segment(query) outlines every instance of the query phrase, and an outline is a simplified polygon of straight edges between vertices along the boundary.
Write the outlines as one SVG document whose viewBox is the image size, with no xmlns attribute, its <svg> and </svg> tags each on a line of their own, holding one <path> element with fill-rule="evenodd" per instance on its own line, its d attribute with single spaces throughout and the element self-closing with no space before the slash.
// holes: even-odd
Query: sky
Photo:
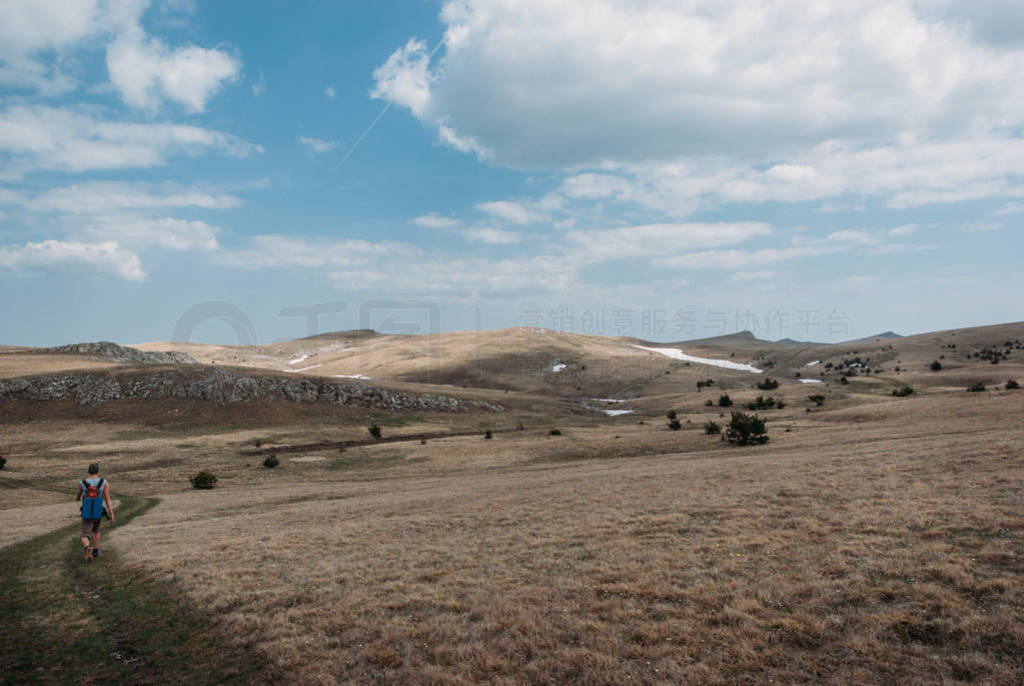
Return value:
<svg viewBox="0 0 1024 686">
<path fill-rule="evenodd" d="M 265 343 L 355 327 L 406 333 L 526 326 L 670 342 L 749 330 L 761 338 L 838 342 L 890 330 L 905 334 L 1024 320 L 1024 238 L 1024 3 L 942 0 L 715 0 L 456 0 L 255 2 L 236 0 L 10 0 L 0 4 L 0 345 L 52 345 L 85 340 Z"/>
</svg>

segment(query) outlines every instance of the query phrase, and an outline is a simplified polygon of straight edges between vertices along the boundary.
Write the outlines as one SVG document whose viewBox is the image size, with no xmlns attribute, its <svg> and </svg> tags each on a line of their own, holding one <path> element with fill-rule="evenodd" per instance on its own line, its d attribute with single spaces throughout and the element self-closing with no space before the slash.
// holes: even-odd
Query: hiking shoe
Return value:
<svg viewBox="0 0 1024 686">
<path fill-rule="evenodd" d="M 92 553 L 92 557 L 94 558 L 98 558 L 100 553 L 99 549 L 98 548 L 93 548 Z"/>
<path fill-rule="evenodd" d="M 84 547 L 84 558 L 86 562 L 91 562 L 94 556 L 94 551 L 93 546 L 89 545 Z"/>
</svg>

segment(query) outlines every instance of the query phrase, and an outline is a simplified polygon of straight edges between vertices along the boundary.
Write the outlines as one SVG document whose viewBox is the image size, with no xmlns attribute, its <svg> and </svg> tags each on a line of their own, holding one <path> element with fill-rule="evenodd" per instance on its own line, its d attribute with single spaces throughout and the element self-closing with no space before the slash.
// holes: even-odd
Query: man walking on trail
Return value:
<svg viewBox="0 0 1024 686">
<path fill-rule="evenodd" d="M 100 529 L 102 519 L 105 515 L 113 525 L 114 519 L 114 513 L 109 494 L 109 485 L 105 478 L 100 477 L 98 463 L 89 464 L 88 471 L 89 476 L 80 482 L 76 501 L 82 501 L 81 514 L 82 518 L 81 533 L 81 541 L 86 562 L 90 562 L 99 555 Z"/>
</svg>

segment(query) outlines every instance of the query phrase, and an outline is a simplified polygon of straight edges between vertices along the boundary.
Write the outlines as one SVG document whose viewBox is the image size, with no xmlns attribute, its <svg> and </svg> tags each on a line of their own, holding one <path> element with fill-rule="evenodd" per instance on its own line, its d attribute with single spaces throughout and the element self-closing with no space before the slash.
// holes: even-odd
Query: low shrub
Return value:
<svg viewBox="0 0 1024 686">
<path fill-rule="evenodd" d="M 719 397 L 718 404 L 721 407 L 727 407 L 732 406 L 733 402 L 728 394 L 724 393 Z"/>
<path fill-rule="evenodd" d="M 914 393 L 914 390 L 910 385 L 906 385 L 898 389 L 892 390 L 892 395 L 898 397 L 905 397 L 910 395 Z"/>
<path fill-rule="evenodd" d="M 930 367 L 931 371 L 936 372 L 940 371 L 942 368 L 942 363 L 937 360 L 936 360 L 931 363 Z"/>
<path fill-rule="evenodd" d="M 820 394 L 816 394 L 807 396 L 810 401 L 814 402 L 816 406 L 821 406 L 824 404 L 826 397 Z"/>
<path fill-rule="evenodd" d="M 217 477 L 213 473 L 206 471 L 201 471 L 190 477 L 189 481 L 194 489 L 211 489 L 215 488 L 217 481 Z"/>
<path fill-rule="evenodd" d="M 840 384 L 843 385 L 848 385 L 849 381 L 848 380 L 845 376 L 840 378 Z"/>
<path fill-rule="evenodd" d="M 764 396 L 762 395 L 757 397 L 754 401 L 748 402 L 746 406 L 748 410 L 759 410 L 770 409 L 778 407 L 784 407 L 784 402 L 780 405 L 782 401 L 778 401 L 771 396 Z"/>
<path fill-rule="evenodd" d="M 678 419 L 673 419 L 667 424 L 668 428 L 674 431 L 680 430 L 682 425 Z"/>
<path fill-rule="evenodd" d="M 273 468 L 278 467 L 280 463 L 278 458 L 276 454 L 271 453 L 271 454 L 264 458 L 262 465 L 267 468 Z"/>
<path fill-rule="evenodd" d="M 487 439 L 491 439 L 493 438 L 492 431 L 488 429 L 488 430 L 485 431 L 484 438 Z"/>
<path fill-rule="evenodd" d="M 1 454 L 0 456 L 0 470 L 2 470 L 6 464 L 7 460 Z"/>
<path fill-rule="evenodd" d="M 667 418 L 671 420 L 677 418 L 677 413 L 673 410 L 669 410 L 666 415 Z"/>
<path fill-rule="evenodd" d="M 763 444 L 769 440 L 764 420 L 757 416 L 734 411 L 727 427 L 725 436 L 729 443 L 739 445 Z"/>
<path fill-rule="evenodd" d="M 720 425 L 713 421 L 707 421 L 704 425 L 704 429 L 706 434 L 711 435 L 715 435 L 720 433 L 721 429 Z"/>
<path fill-rule="evenodd" d="M 1008 379 L 1005 386 L 1006 390 L 1012 390 L 1019 389 L 1019 384 L 1016 380 L 1012 379 Z M 2 468 L 2 458 L 0 458 L 0 468 Z"/>
<path fill-rule="evenodd" d="M 554 428 L 550 430 L 548 435 L 553 436 L 558 436 L 562 435 L 561 431 L 556 428 Z"/>
<path fill-rule="evenodd" d="M 714 401 L 711 399 L 707 399 L 705 402 L 705 406 L 709 406 L 709 407 L 714 405 Z"/>
<path fill-rule="evenodd" d="M 778 381 L 769 377 L 757 383 L 757 388 L 761 390 L 774 390 L 778 388 Z"/>
<path fill-rule="evenodd" d="M 978 381 L 968 386 L 967 389 L 968 392 L 982 392 L 986 390 L 984 382 Z"/>
<path fill-rule="evenodd" d="M 381 438 L 382 434 L 381 427 L 377 423 L 373 423 L 368 427 L 368 431 L 372 437 L 377 439 Z"/>
</svg>

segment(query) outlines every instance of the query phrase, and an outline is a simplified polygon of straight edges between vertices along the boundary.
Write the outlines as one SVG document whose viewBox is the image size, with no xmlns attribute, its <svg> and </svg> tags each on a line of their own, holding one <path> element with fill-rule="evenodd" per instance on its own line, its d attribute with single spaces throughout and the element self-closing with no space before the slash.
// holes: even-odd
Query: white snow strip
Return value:
<svg viewBox="0 0 1024 686">
<path fill-rule="evenodd" d="M 810 367 L 815 365 L 820 364 L 821 361 L 820 360 L 816 360 L 811 362 L 810 362 L 805 365 L 806 366 Z"/>
<path fill-rule="evenodd" d="M 621 399 L 601 398 L 593 399 L 600 402 L 611 403 L 623 403 L 627 400 Z"/>
<path fill-rule="evenodd" d="M 633 413 L 633 410 L 617 410 L 607 409 L 609 410 L 604 410 L 605 414 L 609 416 L 618 416 Z"/>
<path fill-rule="evenodd" d="M 806 384 L 815 384 L 822 383 L 822 381 L 818 379 L 799 379 L 800 382 Z"/>
<path fill-rule="evenodd" d="M 308 359 L 309 355 L 303 355 L 299 357 L 289 361 L 288 365 L 294 365 L 299 363 L 307 359 Z"/>
<path fill-rule="evenodd" d="M 293 370 L 284 370 L 294 373 L 300 373 L 312 369 L 316 368 L 321 366 L 318 364 L 313 365 Z"/>
<path fill-rule="evenodd" d="M 336 378 L 347 378 L 363 380 L 369 380 L 371 377 L 360 374 L 350 375 L 344 375 L 338 374 L 340 375 L 332 375 Z"/>
<path fill-rule="evenodd" d="M 552 372 L 559 372 L 565 369 L 567 365 L 562 363 L 555 363 L 551 369 Z"/>
<path fill-rule="evenodd" d="M 763 370 L 757 368 L 750 365 L 723 360 L 708 358 L 704 358 L 688 355 L 682 352 L 682 350 L 673 348 L 657 348 L 641 346 L 633 344 L 634 347 L 661 354 L 677 360 L 694 363 L 741 371 L 745 371 L 757 374 L 763 373 Z"/>
</svg>

